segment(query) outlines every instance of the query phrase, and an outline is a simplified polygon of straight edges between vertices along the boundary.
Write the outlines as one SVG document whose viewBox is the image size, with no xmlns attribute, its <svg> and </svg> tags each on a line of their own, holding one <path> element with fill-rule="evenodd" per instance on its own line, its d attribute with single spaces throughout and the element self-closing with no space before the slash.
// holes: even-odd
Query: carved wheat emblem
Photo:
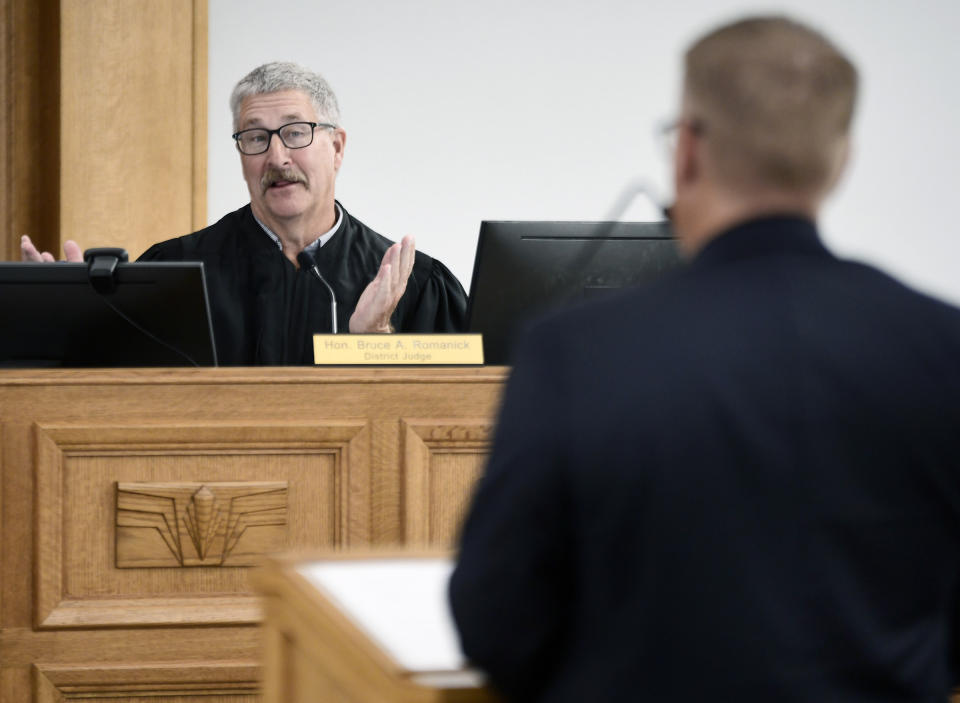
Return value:
<svg viewBox="0 0 960 703">
<path fill-rule="evenodd" d="M 287 517 L 287 482 L 155 483 L 117 483 L 117 568 L 161 566 L 204 566 L 247 565 L 255 563 L 258 557 L 283 547 Z"/>
</svg>

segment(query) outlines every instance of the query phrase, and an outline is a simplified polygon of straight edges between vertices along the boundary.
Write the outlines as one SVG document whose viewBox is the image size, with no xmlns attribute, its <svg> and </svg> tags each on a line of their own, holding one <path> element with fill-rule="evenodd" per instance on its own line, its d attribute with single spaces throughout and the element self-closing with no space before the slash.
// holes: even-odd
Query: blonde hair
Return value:
<svg viewBox="0 0 960 703">
<path fill-rule="evenodd" d="M 685 56 L 687 117 L 699 121 L 706 147 L 712 156 L 718 178 L 733 187 L 770 187 L 783 190 L 813 192 L 829 189 L 838 175 L 844 161 L 857 91 L 857 71 L 851 62 L 824 35 L 785 17 L 755 17 L 729 24 L 704 36 L 689 49 Z"/>
</svg>

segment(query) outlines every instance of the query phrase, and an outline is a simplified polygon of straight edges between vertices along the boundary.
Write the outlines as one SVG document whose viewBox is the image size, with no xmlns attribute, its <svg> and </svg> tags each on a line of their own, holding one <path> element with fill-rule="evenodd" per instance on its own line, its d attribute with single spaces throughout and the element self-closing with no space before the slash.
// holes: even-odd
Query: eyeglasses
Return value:
<svg viewBox="0 0 960 703">
<path fill-rule="evenodd" d="M 240 152 L 246 155 L 256 155 L 266 152 L 269 148 L 272 137 L 276 133 L 284 146 L 290 149 L 298 149 L 307 147 L 312 143 L 314 136 L 314 130 L 317 128 L 336 129 L 336 125 L 328 123 L 304 122 L 294 122 L 283 125 L 277 129 L 255 128 L 240 131 L 232 135 Z"/>
<path fill-rule="evenodd" d="M 676 150 L 678 132 L 681 127 L 685 127 L 689 129 L 694 136 L 702 136 L 705 130 L 705 126 L 702 120 L 695 118 L 682 118 L 682 117 L 663 124 L 658 130 L 659 137 L 665 145 L 667 150 L 670 155 L 674 154 Z"/>
</svg>

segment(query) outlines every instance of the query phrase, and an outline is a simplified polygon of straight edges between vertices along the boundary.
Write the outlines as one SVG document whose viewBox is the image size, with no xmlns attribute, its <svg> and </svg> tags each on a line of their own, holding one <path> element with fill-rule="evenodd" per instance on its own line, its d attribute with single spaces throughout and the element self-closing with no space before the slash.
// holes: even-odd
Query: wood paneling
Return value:
<svg viewBox="0 0 960 703">
<path fill-rule="evenodd" d="M 62 241 L 73 238 L 83 246 L 125 246 L 134 258 L 155 241 L 185 234 L 206 224 L 207 0 L 3 0 L 3 13 L 15 31 L 7 35 L 2 70 L 7 113 L 0 125 L 6 145 L 0 168 L 0 204 L 4 219 L 0 238 L 1 252 L 5 259 L 19 259 L 19 237 L 26 232 L 43 248 L 62 256 Z"/>
<path fill-rule="evenodd" d="M 475 483 L 479 479 L 489 451 L 493 428 L 491 421 L 467 424 L 453 419 L 417 420 L 407 418 L 402 421 L 404 429 L 404 454 L 402 472 L 404 476 L 404 520 L 406 544 L 444 548 L 453 548 L 472 495 Z"/>
<path fill-rule="evenodd" d="M 87 701 L 124 699 L 129 702 L 147 699 L 154 702 L 159 698 L 167 703 L 173 700 L 213 703 L 253 703 L 259 692 L 260 669 L 246 662 L 212 661 L 201 664 L 188 664 L 168 663 L 132 666 L 74 665 L 35 665 L 33 669 L 37 703 L 57 703 L 64 700 L 79 699 Z"/>
<path fill-rule="evenodd" d="M 173 493 L 186 506 L 196 494 L 194 525 L 214 525 L 215 497 L 286 491 L 284 520 L 270 537 L 250 549 L 283 551 L 319 548 L 354 551 L 413 543 L 451 544 L 487 452 L 505 370 L 488 368 L 372 369 L 327 368 L 227 369 L 0 371 L 0 702 L 94 700 L 131 702 L 152 700 L 226 703 L 256 700 L 260 665 L 258 628 L 262 607 L 249 585 L 250 567 L 213 558 L 188 568 L 173 558 L 167 565 L 130 563 L 118 547 L 118 504 L 118 492 Z M 152 545 L 167 555 L 170 547 L 158 536 Z M 276 518 L 279 503 L 273 499 L 264 509 Z"/>
<path fill-rule="evenodd" d="M 193 0 L 193 58 L 191 66 L 192 70 L 192 123 L 191 130 L 192 152 L 192 185 L 191 230 L 196 230 L 206 226 L 207 206 L 208 90 L 208 0 Z"/>
<path fill-rule="evenodd" d="M 206 85 L 195 76 L 196 42 L 201 38 L 195 30 L 196 4 L 193 0 L 83 0 L 61 4 L 61 237 L 76 239 L 84 246 L 125 246 L 134 258 L 154 242 L 190 232 L 205 220 L 205 211 L 193 213 L 198 201 L 194 191 L 205 190 L 205 183 L 195 183 L 194 163 L 201 141 L 205 151 L 205 97 L 195 92 Z"/>
<path fill-rule="evenodd" d="M 20 235 L 29 234 L 45 249 L 59 249 L 59 64 L 59 0 L 4 0 L 4 71 L 1 77 L 5 90 L 3 136 L 6 147 L 0 158 L 4 162 L 0 175 L 5 203 L 0 230 L 0 253 L 6 259 L 19 259 Z"/>
<path fill-rule="evenodd" d="M 367 505 L 350 505 L 350 495 L 363 495 L 369 485 L 366 422 L 320 417 L 318 425 L 232 426 L 223 424 L 182 426 L 66 425 L 36 424 L 37 446 L 37 628 L 163 624 L 250 623 L 260 617 L 246 581 L 247 570 L 229 566 L 188 569 L 116 569 L 116 486 L 149 477 L 152 483 L 200 480 L 216 483 L 270 480 L 288 485 L 289 519 L 277 551 L 321 545 L 333 547 L 366 542 L 365 531 L 349 536 L 350 512 L 361 513 L 352 524 L 361 526 L 369 522 Z M 362 484 L 351 492 L 351 481 Z"/>
<path fill-rule="evenodd" d="M 0 0 L 0 219 L 0 258 L 5 259 L 11 258 L 14 253 L 10 248 L 9 234 L 11 226 L 10 215 L 10 183 L 11 167 L 10 156 L 12 143 L 11 116 L 10 66 L 11 36 L 9 29 L 12 25 L 12 0 Z"/>
<path fill-rule="evenodd" d="M 169 628 L 125 632 L 98 631 L 46 632 L 38 633 L 27 630 L 4 630 L 0 639 L 0 700 L 4 703 L 22 703 L 46 701 L 100 701 L 104 703 L 170 703 L 177 700 L 186 703 L 253 703 L 258 700 L 261 676 L 259 632 L 249 628 Z"/>
</svg>

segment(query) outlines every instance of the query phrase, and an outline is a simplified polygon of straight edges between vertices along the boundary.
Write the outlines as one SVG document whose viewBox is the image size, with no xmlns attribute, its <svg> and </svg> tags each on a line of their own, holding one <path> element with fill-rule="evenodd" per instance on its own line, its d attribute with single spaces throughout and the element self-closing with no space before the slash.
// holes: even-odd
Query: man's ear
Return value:
<svg viewBox="0 0 960 703">
<path fill-rule="evenodd" d="M 851 157 L 852 145 L 849 135 L 845 135 L 842 139 L 841 143 L 836 147 L 836 151 L 829 179 L 826 185 L 824 195 L 829 194 L 835 187 L 845 172 Z"/>
<path fill-rule="evenodd" d="M 335 170 L 339 170 L 344 156 L 346 140 L 346 132 L 342 127 L 338 127 L 331 133 L 331 139 L 334 149 L 334 166 Z"/>
</svg>

